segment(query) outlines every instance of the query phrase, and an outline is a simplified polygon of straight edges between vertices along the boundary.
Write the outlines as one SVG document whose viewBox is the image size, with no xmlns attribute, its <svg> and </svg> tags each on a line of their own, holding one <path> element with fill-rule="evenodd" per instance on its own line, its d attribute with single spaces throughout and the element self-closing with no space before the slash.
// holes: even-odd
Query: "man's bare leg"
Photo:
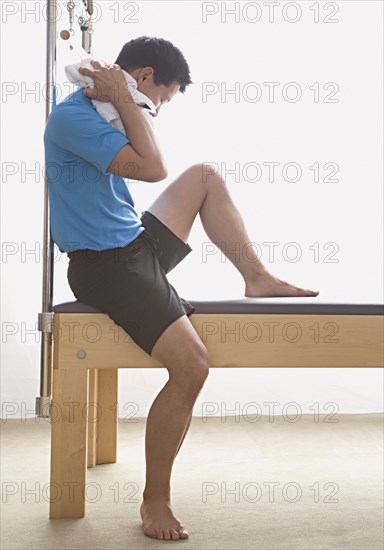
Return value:
<svg viewBox="0 0 384 550">
<path fill-rule="evenodd" d="M 170 326 L 157 341 L 152 353 L 170 372 L 170 378 L 153 403 L 147 420 L 146 443 L 147 480 L 141 507 L 144 533 L 153 538 L 175 540 L 189 536 L 173 513 L 170 504 L 170 479 L 173 462 L 181 447 L 190 426 L 193 406 L 206 375 L 198 372 L 205 372 L 209 362 L 199 346 L 203 344 L 185 315 Z M 316 296 L 318 292 L 301 289 L 278 279 L 269 274 L 255 254 L 251 256 L 251 248 L 246 259 L 242 258 L 238 261 L 225 251 L 232 250 L 238 242 L 241 248 L 250 242 L 242 219 L 228 192 L 225 183 L 219 175 L 211 172 L 209 167 L 199 164 L 189 168 L 167 187 L 148 209 L 186 243 L 198 211 L 208 236 L 229 258 L 242 275 L 246 283 L 245 296 Z M 191 392 L 190 377 L 192 368 L 197 366 L 194 385 Z M 188 346 L 192 344 L 195 353 L 191 356 Z M 186 357 L 177 356 L 186 350 Z M 184 345 L 179 347 L 180 337 Z M 188 399 L 183 398 L 187 391 Z M 182 330 L 187 332 L 181 337 Z M 185 360 L 189 356 L 192 361 Z"/>
<path fill-rule="evenodd" d="M 192 411 L 191 413 L 188 420 L 186 425 L 185 430 L 179 444 L 178 448 L 176 452 L 176 456 L 178 454 L 186 436 L 191 424 L 192 418 Z"/>
<path fill-rule="evenodd" d="M 290 284 L 273 276 L 263 265 L 252 246 L 243 220 L 229 193 L 226 183 L 221 177 L 210 165 L 202 164 L 196 164 L 187 169 L 162 192 L 148 209 L 186 243 L 195 218 L 199 212 L 202 224 L 210 240 L 219 247 L 243 276 L 245 283 L 245 289 L 244 296 L 249 297 L 292 297 L 317 296 L 319 292 L 298 287 Z M 237 249 L 241 253 L 236 255 L 232 251 Z"/>
<path fill-rule="evenodd" d="M 169 379 L 154 401 L 148 415 L 146 427 L 146 484 L 143 494 L 143 502 L 140 509 L 144 532 L 147 536 L 164 540 L 177 540 L 189 537 L 188 532 L 172 512 L 170 482 L 172 466 L 190 425 L 193 406 L 208 374 L 209 368 L 208 352 L 186 315 L 182 316 L 169 326 L 156 342 L 151 355 L 161 362 L 169 371 Z M 178 345 L 181 340 L 183 345 Z"/>
</svg>

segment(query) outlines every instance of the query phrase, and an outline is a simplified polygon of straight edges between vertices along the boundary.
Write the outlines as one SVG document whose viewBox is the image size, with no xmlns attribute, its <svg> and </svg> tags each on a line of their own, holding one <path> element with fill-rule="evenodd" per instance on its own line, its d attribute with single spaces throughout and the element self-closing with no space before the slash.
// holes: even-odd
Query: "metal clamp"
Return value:
<svg viewBox="0 0 384 550">
<path fill-rule="evenodd" d="M 54 313 L 52 312 L 42 312 L 38 314 L 38 330 L 42 332 L 49 333 L 53 333 L 52 329 Z"/>
</svg>

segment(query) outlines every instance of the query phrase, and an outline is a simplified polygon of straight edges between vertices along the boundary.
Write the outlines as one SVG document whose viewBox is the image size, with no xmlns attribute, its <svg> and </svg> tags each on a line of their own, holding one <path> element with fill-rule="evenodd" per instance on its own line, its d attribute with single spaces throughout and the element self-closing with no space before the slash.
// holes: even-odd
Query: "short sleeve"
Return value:
<svg viewBox="0 0 384 550">
<path fill-rule="evenodd" d="M 54 118 L 51 122 L 53 132 L 52 136 L 55 143 L 60 147 L 84 159 L 95 166 L 99 170 L 107 175 L 107 169 L 121 148 L 129 142 L 128 138 L 109 124 L 93 109 L 85 109 L 73 104 L 69 107 L 65 106 L 61 108 L 57 108 L 50 116 Z"/>
</svg>

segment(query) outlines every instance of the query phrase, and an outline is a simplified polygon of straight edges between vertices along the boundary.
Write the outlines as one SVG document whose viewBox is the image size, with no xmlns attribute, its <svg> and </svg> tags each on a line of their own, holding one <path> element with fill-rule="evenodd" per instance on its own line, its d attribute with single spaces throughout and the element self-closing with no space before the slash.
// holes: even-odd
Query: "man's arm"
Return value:
<svg viewBox="0 0 384 550">
<path fill-rule="evenodd" d="M 167 177 L 167 171 L 155 135 L 151 126 L 140 109 L 129 97 L 124 95 L 119 102 L 114 103 L 124 126 L 126 134 L 130 141 L 130 143 L 124 146 L 118 153 L 108 168 L 108 172 L 124 177 L 151 182 L 157 182 L 162 180 Z"/>
<path fill-rule="evenodd" d="M 91 62 L 95 68 L 91 70 L 84 68 L 78 69 L 81 73 L 91 77 L 94 82 L 95 88 L 86 88 L 84 92 L 87 97 L 112 102 L 118 111 L 130 143 L 122 147 L 108 168 L 108 172 L 124 177 L 129 177 L 146 181 L 160 181 L 168 175 L 158 142 L 151 125 L 134 101 L 128 89 L 122 70 L 116 66 L 102 66 L 99 62 Z"/>
</svg>

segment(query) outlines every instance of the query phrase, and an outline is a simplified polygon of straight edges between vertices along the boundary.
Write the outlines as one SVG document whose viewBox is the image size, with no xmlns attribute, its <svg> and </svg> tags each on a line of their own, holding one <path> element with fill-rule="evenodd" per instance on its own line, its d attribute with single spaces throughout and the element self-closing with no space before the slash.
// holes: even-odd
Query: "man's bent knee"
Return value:
<svg viewBox="0 0 384 550">
<path fill-rule="evenodd" d="M 209 364 L 207 359 L 196 356 L 194 357 L 188 357 L 184 362 L 173 368 L 168 368 L 170 378 L 179 386 L 180 390 L 184 395 L 196 398 L 196 397 L 202 388 L 209 374 Z"/>
<path fill-rule="evenodd" d="M 177 379 L 188 385 L 202 387 L 209 374 L 209 359 L 208 352 L 204 346 L 203 350 L 201 347 L 195 347 L 190 342 L 181 352 L 177 361 L 170 360 L 165 362 L 164 365 L 172 378 Z"/>
<path fill-rule="evenodd" d="M 194 380 L 199 383 L 204 383 L 209 373 L 209 355 L 208 351 L 186 315 L 184 315 L 172 323 L 163 333 L 158 340 L 153 348 L 151 355 L 165 366 L 168 370 L 171 376 L 181 376 L 185 379 Z"/>
<path fill-rule="evenodd" d="M 203 163 L 197 163 L 190 166 L 187 170 L 193 174 L 197 180 L 206 183 L 210 177 L 214 176 L 217 177 L 221 177 L 218 168 L 215 164 Z"/>
<path fill-rule="evenodd" d="M 181 369 L 181 372 L 175 369 L 171 373 L 178 376 L 182 376 L 202 387 L 207 378 L 209 374 L 209 361 L 208 356 L 197 356 L 194 358 L 188 358 L 183 369 Z"/>
</svg>

